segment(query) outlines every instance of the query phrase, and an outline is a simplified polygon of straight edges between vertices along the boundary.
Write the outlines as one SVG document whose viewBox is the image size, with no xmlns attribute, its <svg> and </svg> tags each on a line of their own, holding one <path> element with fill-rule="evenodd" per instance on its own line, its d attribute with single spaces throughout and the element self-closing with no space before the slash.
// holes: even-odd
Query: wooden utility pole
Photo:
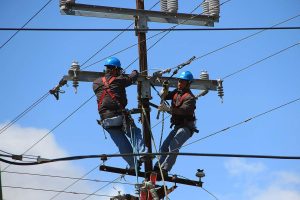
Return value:
<svg viewBox="0 0 300 200">
<path fill-rule="evenodd" d="M 148 153 L 152 153 L 151 136 L 151 134 L 150 129 L 151 131 L 150 122 L 150 117 L 149 102 L 150 94 L 147 96 L 142 96 L 142 86 L 140 81 L 138 84 L 138 89 L 139 107 L 143 108 L 145 112 L 141 113 L 141 117 L 143 134 L 146 147 L 148 148 Z M 142 75 L 148 75 L 147 58 L 147 50 L 146 37 L 146 33 L 143 31 L 137 31 L 138 43 L 139 65 L 139 69 L 141 73 L 142 71 Z M 152 171 L 152 161 L 150 158 L 146 158 L 145 161 L 145 172 L 149 172 Z M 136 9 L 140 10 L 144 10 L 144 0 L 136 0 Z M 142 21 L 140 17 L 136 17 L 136 27 L 140 27 L 138 26 L 142 24 Z"/>
</svg>

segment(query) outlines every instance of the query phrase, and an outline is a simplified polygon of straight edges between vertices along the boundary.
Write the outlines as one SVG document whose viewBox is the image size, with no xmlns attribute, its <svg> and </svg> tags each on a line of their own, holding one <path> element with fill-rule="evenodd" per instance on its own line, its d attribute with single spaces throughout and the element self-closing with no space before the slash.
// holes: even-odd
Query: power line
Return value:
<svg viewBox="0 0 300 200">
<path fill-rule="evenodd" d="M 266 114 L 274 111 L 280 108 L 284 107 L 288 105 L 296 102 L 300 100 L 300 98 L 298 98 L 291 101 L 276 107 L 259 114 L 242 121 L 228 127 L 221 130 L 215 132 L 199 139 L 182 146 L 183 147 L 190 145 L 205 139 L 228 130 L 234 127 L 241 125 L 241 124 L 249 122 L 249 121 L 262 116 Z"/>
<path fill-rule="evenodd" d="M 195 60 L 197 60 L 201 58 L 205 57 L 211 54 L 219 51 L 233 45 L 238 43 L 242 41 L 252 37 L 261 33 L 268 30 L 269 29 L 264 29 L 249 35 L 233 42 L 228 44 L 224 46 L 207 53 L 196 58 Z M 297 15 L 287 19 L 272 26 L 269 28 L 272 28 L 287 22 L 292 20 L 300 16 L 300 14 Z"/>
<path fill-rule="evenodd" d="M 300 30 L 300 26 L 288 27 L 236 27 L 214 28 L 146 28 L 148 29 L 129 28 L 135 23 L 131 23 L 127 28 L 14 28 L 2 27 L 1 26 L 0 31 L 37 31 L 41 32 L 43 31 L 47 31 L 54 32 L 52 31 L 69 32 L 74 32 L 72 31 L 81 32 L 121 32 L 121 35 L 123 32 L 148 31 L 154 31 L 152 32 L 159 31 L 173 31 L 171 32 L 178 31 L 242 31 L 263 30 Z M 117 37 L 119 36 L 118 34 Z"/>
<path fill-rule="evenodd" d="M 86 181 L 101 183 L 110 183 L 113 181 L 108 181 L 96 179 L 91 179 L 75 177 L 65 176 L 54 175 L 44 174 L 32 173 L 24 172 L 6 171 L 0 171 L 3 173 L 13 174 L 22 175 L 26 175 L 42 177 L 54 178 L 67 179 L 75 180 Z M 133 183 L 128 183 L 117 181 L 112 182 L 115 183 L 129 185 L 136 185 Z M 98 167 L 99 166 L 95 167 L 98 168 Z"/>
<path fill-rule="evenodd" d="M 76 109 L 72 112 L 65 118 L 59 123 L 54 127 L 47 133 L 41 138 L 36 142 L 29 147 L 23 154 L 27 153 L 30 150 L 45 138 L 57 128 L 73 115 L 80 109 L 90 101 L 95 95 L 92 95 L 89 99 L 84 102 Z M 10 165 L 3 169 L 6 170 L 9 166 Z"/>
<path fill-rule="evenodd" d="M 214 195 L 214 194 L 210 192 L 206 189 L 202 187 L 201 186 L 202 189 L 213 197 L 217 200 L 219 199 Z"/>
<path fill-rule="evenodd" d="M 101 48 L 89 58 L 81 65 L 83 66 L 94 57 L 108 46 L 119 37 L 131 27 L 134 23 L 133 21 L 127 28 L 123 29 L 121 33 L 118 34 L 111 40 L 105 45 Z M 150 9 L 150 10 L 156 6 L 160 1 L 156 1 L 158 2 L 154 4 Z M 84 67 L 83 69 L 85 69 Z"/>
<path fill-rule="evenodd" d="M 49 200 L 51 200 L 55 198 L 68 189 L 72 186 L 74 185 L 81 180 L 81 178 L 82 178 L 85 177 L 96 169 L 98 169 L 99 165 L 97 165 L 97 166 L 93 168 L 89 171 L 86 173 L 79 179 L 75 181 L 66 187 L 60 192 L 59 192 L 50 198 Z"/>
<path fill-rule="evenodd" d="M 102 188 L 97 189 L 97 190 L 81 200 L 85 200 L 89 198 L 89 197 L 103 189 L 109 185 L 115 182 L 116 180 L 121 179 L 122 179 L 122 177 L 126 176 L 122 174 L 123 175 L 121 175 L 115 179 L 101 187 Z"/>
<path fill-rule="evenodd" d="M 182 146 L 183 147 L 190 145 L 205 139 L 228 130 L 232 128 L 240 125 L 256 118 L 257 118 L 286 106 L 290 104 L 294 103 L 300 100 L 300 98 L 298 98 L 281 105 L 254 116 L 235 124 L 223 129 L 216 132 L 208 135 L 192 142 Z M 100 155 L 93 155 L 91 156 L 79 156 L 64 158 L 57 159 L 45 160 L 44 162 L 36 163 L 38 162 L 26 163 L 20 163 L 9 161 L 0 158 L 0 162 L 1 161 L 11 164 L 22 165 L 33 165 L 40 164 L 48 162 L 53 162 L 65 160 L 75 159 L 75 160 L 79 159 L 94 158 L 98 158 L 102 156 Z M 296 157 L 276 156 L 272 156 L 252 155 L 231 155 L 233 156 L 244 157 L 242 156 L 248 157 L 252 157 L 263 158 L 284 159 L 297 159 L 300 157 Z M 123 157 L 124 156 L 141 155 L 143 154 L 122 154 Z M 115 157 L 112 155 L 115 155 L 120 156 L 121 154 L 111 154 L 110 156 L 106 155 L 103 156 L 108 157 Z M 152 155 L 158 155 L 160 154 L 156 153 Z M 6 157 L 9 155 L 1 155 Z M 171 153 L 177 153 L 175 152 L 168 152 Z M 177 154 L 180 155 L 181 153 Z M 222 154 L 217 154 L 220 155 Z"/>
<path fill-rule="evenodd" d="M 167 32 L 161 37 L 147 49 L 147 52 L 151 49 L 156 45 L 172 31 L 170 30 L 173 30 L 180 25 L 181 25 L 190 20 L 191 20 L 197 16 L 201 15 L 202 13 L 199 14 L 188 19 L 167 29 L 166 29 L 158 34 L 165 32 Z M 193 9 L 190 13 L 192 13 L 196 10 L 202 5 L 204 1 L 201 3 Z M 131 62 L 125 69 L 126 69 L 136 62 L 139 59 L 137 58 Z M 225 5 L 224 4 L 229 2 L 232 0 L 228 0 L 224 2 L 219 6 Z M 146 40 L 147 42 L 147 39 Z"/>
<path fill-rule="evenodd" d="M 104 58 L 89 65 L 82 69 L 85 69 L 94 65 L 112 56 L 114 56 L 127 50 L 133 47 L 138 45 L 139 44 L 149 40 L 163 33 L 165 33 L 162 37 L 155 42 L 149 49 L 153 47 L 154 46 L 168 34 L 169 34 L 170 30 L 175 28 L 184 22 L 181 23 L 173 26 L 168 29 L 165 29 L 168 31 L 162 31 L 147 38 L 146 39 L 134 44 L 127 47 Z M 133 64 L 138 59 L 136 59 L 130 63 L 126 68 L 127 68 Z M 232 0 L 228 0 L 224 2 L 220 5 L 223 5 Z M 190 12 L 194 12 L 202 3 L 199 5 L 194 9 Z M 187 21 L 194 18 L 194 17 L 199 16 L 197 15 L 193 17 L 189 18 L 191 19 L 184 20 Z M 200 15 L 202 14 L 198 14 Z"/>
<path fill-rule="evenodd" d="M 98 194 L 93 194 L 80 192 L 70 191 L 71 192 L 57 190 L 49 189 L 37 188 L 27 187 L 13 186 L 6 185 L 2 186 L 4 188 L 17 189 L 30 190 L 35 191 L 52 192 L 57 192 L 70 194 L 79 195 L 89 195 L 103 197 L 113 197 L 113 196 Z"/>
<path fill-rule="evenodd" d="M 290 45 L 290 46 L 283 49 L 270 55 L 255 62 L 249 65 L 238 70 L 237 71 L 225 76 L 223 79 L 223 80 L 232 76 L 249 68 L 255 65 L 272 57 L 284 52 L 285 51 L 286 51 L 300 44 L 300 42 L 299 42 L 297 43 L 296 43 L 292 45 Z"/>
<path fill-rule="evenodd" d="M 14 124 L 23 117 L 35 107 L 48 97 L 50 93 L 48 92 L 42 96 L 27 108 L 21 113 L 18 115 L 12 120 L 7 124 L 0 129 L 0 134 L 1 134 L 11 127 Z"/>
<path fill-rule="evenodd" d="M 64 157 L 52 159 L 45 159 L 42 161 L 38 162 L 24 163 L 11 161 L 0 158 L 0 161 L 14 165 L 27 166 L 33 165 L 37 165 L 49 163 L 64 161 L 69 161 L 78 160 L 98 158 L 104 157 L 106 158 L 111 157 L 109 158 L 118 157 L 124 157 L 129 156 L 127 157 L 138 156 L 149 156 L 172 155 L 185 156 L 206 157 L 221 157 L 246 158 L 267 159 L 271 159 L 292 160 L 300 160 L 300 156 L 291 156 L 269 155 L 262 155 L 240 154 L 230 154 L 208 153 L 194 153 L 172 152 L 160 152 L 158 153 L 136 153 L 114 154 L 106 154 L 88 155 L 74 156 L 68 157 Z M 196 142 L 196 141 L 193 142 L 183 146 L 185 146 L 189 145 Z M 0 153 L 0 157 L 3 156 Z"/>
<path fill-rule="evenodd" d="M 49 0 L 42 8 L 29 19 L 22 27 L 23 28 L 32 20 L 47 6 L 52 0 Z M 14 36 L 18 34 L 20 30 L 16 30 L 18 31 L 16 32 L 5 42 L 1 45 L 0 49 L 2 49 L 2 47 L 4 47 Z"/>
</svg>

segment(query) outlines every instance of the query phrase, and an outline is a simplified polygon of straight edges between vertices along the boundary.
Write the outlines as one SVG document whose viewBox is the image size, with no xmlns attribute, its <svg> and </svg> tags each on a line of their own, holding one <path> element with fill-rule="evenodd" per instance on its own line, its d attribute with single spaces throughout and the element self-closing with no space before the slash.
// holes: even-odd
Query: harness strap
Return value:
<svg viewBox="0 0 300 200">
<path fill-rule="evenodd" d="M 117 78 L 115 77 L 111 77 L 108 81 L 107 83 L 106 77 L 102 77 L 102 79 L 101 79 L 104 85 L 104 88 L 99 99 L 98 105 L 98 109 L 99 109 L 101 105 L 106 94 L 110 95 L 110 96 L 112 99 L 113 100 L 119 105 L 122 110 L 124 107 L 118 100 L 116 97 L 115 93 L 112 91 L 111 91 L 110 87 L 109 87 L 112 82 Z"/>
<path fill-rule="evenodd" d="M 176 93 L 173 97 L 173 105 L 172 103 L 173 107 L 179 108 L 177 107 L 179 107 L 183 104 L 183 100 L 188 96 L 189 96 L 191 95 L 187 92 L 185 93 L 180 97 L 179 101 L 177 101 L 178 95 L 178 93 Z"/>
</svg>

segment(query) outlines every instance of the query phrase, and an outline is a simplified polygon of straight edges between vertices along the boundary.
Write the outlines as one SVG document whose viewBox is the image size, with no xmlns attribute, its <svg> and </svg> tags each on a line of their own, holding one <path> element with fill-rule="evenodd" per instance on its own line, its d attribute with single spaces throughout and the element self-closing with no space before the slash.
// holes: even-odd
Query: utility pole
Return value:
<svg viewBox="0 0 300 200">
<path fill-rule="evenodd" d="M 141 107 L 146 111 L 141 113 L 142 128 L 145 144 L 148 149 L 148 153 L 152 153 L 151 136 L 151 134 L 150 129 L 151 131 L 150 121 L 149 98 L 151 97 L 150 90 L 148 95 L 143 97 L 142 92 L 142 86 L 140 81 L 138 85 L 139 109 Z M 146 35 L 145 31 L 137 31 L 138 43 L 139 65 L 140 72 L 142 72 L 142 75 L 148 75 L 147 58 L 147 52 Z M 146 158 L 145 161 L 145 172 L 149 172 L 152 171 L 152 162 L 151 158 Z M 136 17 L 136 27 L 138 28 L 141 26 L 146 28 L 146 21 L 139 17 Z M 136 9 L 140 10 L 144 10 L 144 0 L 136 0 Z"/>
<path fill-rule="evenodd" d="M 104 18 L 128 20 L 135 20 L 135 26 L 136 34 L 138 41 L 139 69 L 141 73 L 137 80 L 138 104 L 138 109 L 132 109 L 131 113 L 141 113 L 142 128 L 145 144 L 148 149 L 148 153 L 152 153 L 152 143 L 150 116 L 150 106 L 157 108 L 158 106 L 150 102 L 151 96 L 151 86 L 161 86 L 164 81 L 168 82 L 170 87 L 177 88 L 177 79 L 173 77 L 175 73 L 170 77 L 161 76 L 168 71 L 170 72 L 173 68 L 164 71 L 159 71 L 156 75 L 148 76 L 147 56 L 146 32 L 148 29 L 147 22 L 154 22 L 180 24 L 202 26 L 214 26 L 214 22 L 218 22 L 219 18 L 219 0 L 205 0 L 203 3 L 204 14 L 193 14 L 179 13 L 168 10 L 158 11 L 144 10 L 144 0 L 136 0 L 136 9 L 112 7 L 76 3 L 75 0 L 60 0 L 60 8 L 61 14 L 68 15 L 82 16 Z M 77 92 L 79 81 L 88 82 L 92 82 L 97 78 L 105 75 L 101 72 L 81 71 L 78 62 L 73 62 L 68 72 L 68 75 L 64 76 L 57 86 L 50 90 L 50 93 L 54 95 L 57 100 L 59 99 L 60 88 L 69 81 L 73 81 L 73 86 Z M 223 91 L 222 80 L 209 80 L 208 72 L 201 73 L 200 79 L 195 79 L 191 85 L 191 89 L 204 90 L 197 97 L 204 96 L 209 90 L 218 91 L 218 97 L 223 97 Z M 142 177 L 152 180 L 150 174 L 153 168 L 151 155 L 144 158 L 145 164 L 145 171 L 136 173 L 126 169 L 102 165 L 98 168 L 103 171 Z M 176 183 L 167 193 L 171 192 L 177 187 L 176 184 L 177 183 L 193 186 L 202 187 L 202 183 L 201 178 L 206 175 L 199 168 L 196 176 L 199 180 L 191 180 L 180 178 L 177 175 L 165 177 L 165 181 Z M 176 73 L 184 66 L 189 64 L 196 58 L 194 57 L 188 61 L 177 66 Z M 107 158 L 104 156 L 100 158 L 104 162 Z"/>
</svg>

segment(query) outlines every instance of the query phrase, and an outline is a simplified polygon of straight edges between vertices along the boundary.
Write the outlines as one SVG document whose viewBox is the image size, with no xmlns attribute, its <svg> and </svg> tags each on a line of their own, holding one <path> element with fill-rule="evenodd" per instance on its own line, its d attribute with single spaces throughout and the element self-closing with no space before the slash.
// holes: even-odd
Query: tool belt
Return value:
<svg viewBox="0 0 300 200">
<path fill-rule="evenodd" d="M 98 124 L 102 126 L 104 127 L 102 128 L 110 128 L 117 127 L 122 128 L 126 133 L 128 125 L 129 126 L 134 127 L 136 127 L 134 121 L 128 111 L 128 110 L 123 109 L 125 110 L 115 111 L 108 111 L 104 113 L 100 113 L 101 119 L 102 120 L 97 120 Z"/>
<path fill-rule="evenodd" d="M 195 120 L 196 120 L 194 116 L 173 116 L 171 119 L 171 123 L 170 128 L 173 128 L 174 125 L 177 129 L 178 128 L 186 127 L 190 129 L 191 133 L 195 133 L 194 132 L 198 133 L 200 131 L 196 128 L 195 124 Z"/>
</svg>

